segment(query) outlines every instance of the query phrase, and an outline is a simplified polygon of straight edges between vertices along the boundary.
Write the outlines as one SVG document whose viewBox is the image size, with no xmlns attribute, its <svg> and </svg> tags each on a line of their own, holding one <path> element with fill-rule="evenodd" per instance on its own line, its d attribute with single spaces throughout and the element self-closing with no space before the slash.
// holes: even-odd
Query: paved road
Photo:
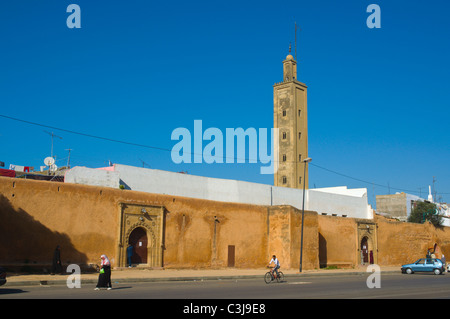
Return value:
<svg viewBox="0 0 450 319">
<path fill-rule="evenodd" d="M 83 284 L 80 289 L 70 289 L 63 285 L 57 286 L 0 287 L 0 299 L 79 299 L 173 299 L 253 299 L 257 300 L 262 299 L 370 299 L 381 298 L 385 299 L 450 298 L 450 274 L 441 275 L 425 274 L 404 275 L 400 274 L 383 274 L 380 278 L 380 288 L 368 288 L 367 283 L 368 274 L 366 275 L 353 275 L 297 277 L 287 277 L 286 282 L 280 283 L 265 284 L 262 277 L 258 279 L 226 280 L 196 281 L 183 281 L 140 283 L 113 283 L 114 290 L 94 291 L 94 284 Z"/>
</svg>

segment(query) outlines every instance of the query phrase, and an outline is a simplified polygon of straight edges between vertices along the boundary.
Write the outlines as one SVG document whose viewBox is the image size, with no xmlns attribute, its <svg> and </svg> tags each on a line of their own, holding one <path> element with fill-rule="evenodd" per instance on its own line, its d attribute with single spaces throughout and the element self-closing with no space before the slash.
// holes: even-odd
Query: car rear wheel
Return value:
<svg viewBox="0 0 450 319">
<path fill-rule="evenodd" d="M 407 268 L 405 271 L 406 274 L 412 274 L 413 272 L 411 268 Z"/>
<path fill-rule="evenodd" d="M 433 271 L 435 275 L 437 275 L 441 274 L 441 270 L 436 268 L 437 269 L 433 269 L 435 270 Z"/>
</svg>

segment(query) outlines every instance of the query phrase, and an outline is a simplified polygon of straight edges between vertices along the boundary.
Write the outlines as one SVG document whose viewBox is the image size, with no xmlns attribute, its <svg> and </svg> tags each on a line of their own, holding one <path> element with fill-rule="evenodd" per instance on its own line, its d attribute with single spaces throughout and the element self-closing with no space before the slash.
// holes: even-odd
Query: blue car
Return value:
<svg viewBox="0 0 450 319">
<path fill-rule="evenodd" d="M 445 270 L 444 266 L 445 267 L 440 259 L 430 258 L 422 258 L 411 264 L 402 265 L 401 269 L 402 273 L 411 274 L 415 272 L 432 272 L 437 275 L 442 274 Z"/>
</svg>

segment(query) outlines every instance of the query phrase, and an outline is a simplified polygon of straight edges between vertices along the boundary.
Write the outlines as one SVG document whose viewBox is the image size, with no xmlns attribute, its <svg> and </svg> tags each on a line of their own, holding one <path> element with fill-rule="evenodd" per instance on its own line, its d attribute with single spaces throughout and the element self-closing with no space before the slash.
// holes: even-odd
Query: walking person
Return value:
<svg viewBox="0 0 450 319">
<path fill-rule="evenodd" d="M 52 263 L 52 268 L 51 275 L 53 275 L 57 273 L 59 274 L 63 274 L 62 273 L 61 254 L 59 245 L 58 244 L 54 251 Z"/>
<path fill-rule="evenodd" d="M 110 290 L 112 289 L 111 280 L 111 265 L 109 260 L 106 255 L 101 255 L 101 265 L 100 272 L 97 285 L 95 289 L 95 290 L 99 290 L 101 288 L 107 288 L 105 289 Z"/>
</svg>

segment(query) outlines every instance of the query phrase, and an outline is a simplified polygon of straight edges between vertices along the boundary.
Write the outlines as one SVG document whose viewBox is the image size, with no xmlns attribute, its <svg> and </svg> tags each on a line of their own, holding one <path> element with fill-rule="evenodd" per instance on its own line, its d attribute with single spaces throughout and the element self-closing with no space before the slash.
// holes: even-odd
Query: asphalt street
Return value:
<svg viewBox="0 0 450 319">
<path fill-rule="evenodd" d="M 0 287 L 0 299 L 155 299 L 181 299 L 185 300 L 206 299 L 251 299 L 255 300 L 274 299 L 412 299 L 419 298 L 450 299 L 450 274 L 439 275 L 418 273 L 410 275 L 389 273 L 381 275 L 378 281 L 380 287 L 368 288 L 368 274 L 354 275 L 322 276 L 301 278 L 297 277 L 287 277 L 285 282 L 267 284 L 261 279 L 218 280 L 196 281 L 179 281 L 132 283 L 113 283 L 113 289 L 96 291 L 94 284 L 82 284 L 80 288 L 69 288 L 64 285 L 13 287 L 4 286 Z"/>
</svg>

